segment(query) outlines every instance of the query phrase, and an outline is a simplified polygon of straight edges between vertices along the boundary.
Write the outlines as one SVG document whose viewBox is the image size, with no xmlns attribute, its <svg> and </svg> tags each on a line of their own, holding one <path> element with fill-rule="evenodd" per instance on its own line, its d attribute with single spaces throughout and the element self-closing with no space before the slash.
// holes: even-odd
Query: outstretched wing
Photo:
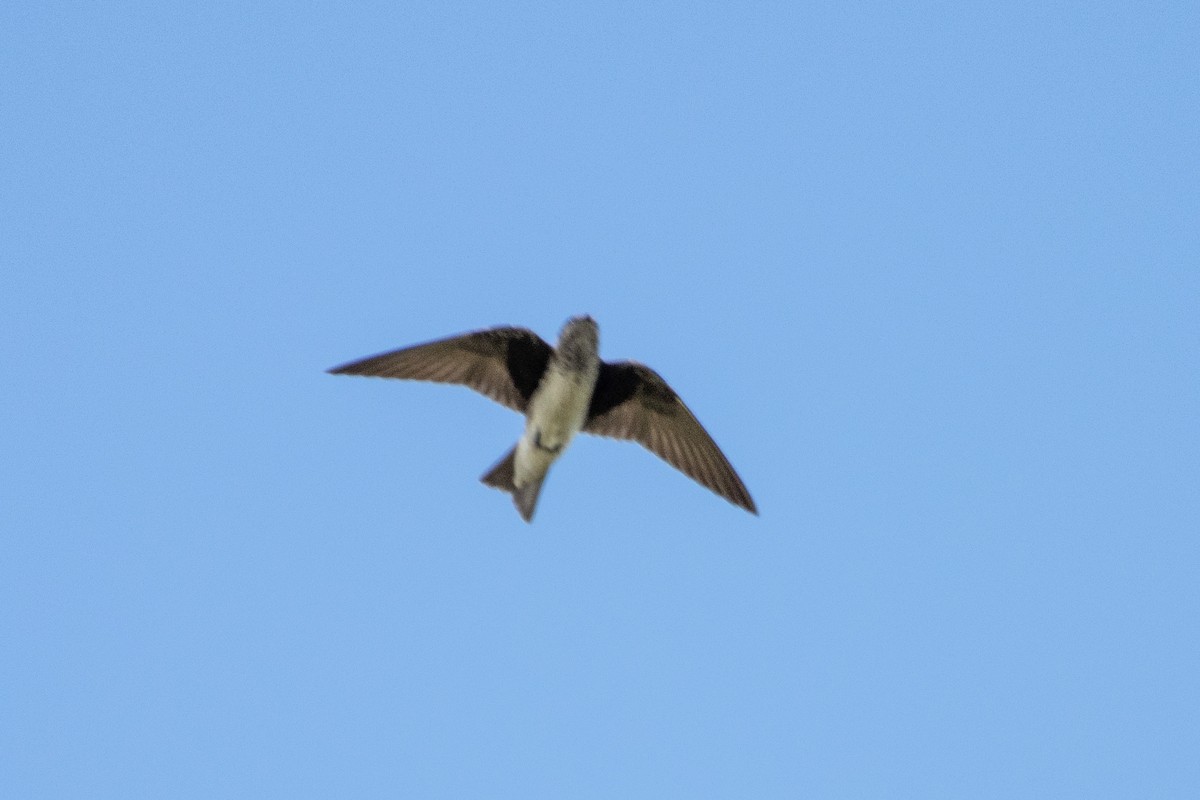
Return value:
<svg viewBox="0 0 1200 800">
<path fill-rule="evenodd" d="M 380 354 L 330 369 L 329 373 L 429 381 L 465 385 L 514 410 L 524 413 L 529 400 L 540 381 L 553 349 L 533 331 L 516 327 L 498 327 L 448 338 Z"/>
<path fill-rule="evenodd" d="M 659 375 L 649 368 L 635 362 L 604 363 L 602 365 L 583 430 L 591 434 L 636 441 L 693 479 L 740 507 L 757 515 L 757 509 L 744 484 L 720 449 L 679 397 Z"/>
</svg>

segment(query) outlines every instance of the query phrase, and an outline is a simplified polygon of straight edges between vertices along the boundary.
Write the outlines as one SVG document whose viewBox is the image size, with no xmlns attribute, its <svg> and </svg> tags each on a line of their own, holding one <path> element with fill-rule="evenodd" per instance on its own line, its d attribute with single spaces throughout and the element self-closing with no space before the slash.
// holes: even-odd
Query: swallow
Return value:
<svg viewBox="0 0 1200 800">
<path fill-rule="evenodd" d="M 480 330 L 387 352 L 328 369 L 328 373 L 415 380 L 464 385 L 527 417 L 523 436 L 480 480 L 486 485 L 510 494 L 523 520 L 531 523 L 547 472 L 579 432 L 637 442 L 692 479 L 750 513 L 759 513 L 747 489 L 721 450 L 672 388 L 653 369 L 633 361 L 606 362 L 600 359 L 598 325 L 589 315 L 568 319 L 554 348 L 528 328 L 506 326 Z"/>
</svg>

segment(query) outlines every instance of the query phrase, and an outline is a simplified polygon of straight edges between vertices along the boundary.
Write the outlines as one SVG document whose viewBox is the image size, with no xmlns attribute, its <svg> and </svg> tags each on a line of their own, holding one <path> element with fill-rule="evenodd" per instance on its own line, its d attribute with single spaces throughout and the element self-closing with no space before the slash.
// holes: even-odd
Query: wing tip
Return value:
<svg viewBox="0 0 1200 800">
<path fill-rule="evenodd" d="M 729 502 L 738 507 L 757 517 L 760 516 L 759 511 L 754 501 L 749 494 L 743 487 L 741 491 L 735 495 L 723 495 Z"/>
</svg>

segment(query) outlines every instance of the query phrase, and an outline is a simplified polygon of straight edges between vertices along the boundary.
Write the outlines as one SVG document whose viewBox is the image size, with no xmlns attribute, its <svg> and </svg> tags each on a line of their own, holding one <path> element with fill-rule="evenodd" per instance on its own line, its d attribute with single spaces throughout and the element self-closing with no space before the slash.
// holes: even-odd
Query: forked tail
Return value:
<svg viewBox="0 0 1200 800">
<path fill-rule="evenodd" d="M 518 489 L 514 482 L 514 464 L 516 449 L 515 445 L 511 450 L 480 478 L 484 484 L 511 494 L 515 505 L 525 522 L 531 522 L 545 477 L 545 471 Z"/>
</svg>

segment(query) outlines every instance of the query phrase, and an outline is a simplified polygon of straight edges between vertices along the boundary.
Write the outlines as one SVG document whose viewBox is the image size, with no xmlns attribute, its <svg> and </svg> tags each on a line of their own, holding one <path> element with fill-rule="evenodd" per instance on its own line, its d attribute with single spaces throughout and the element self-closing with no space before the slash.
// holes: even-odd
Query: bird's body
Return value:
<svg viewBox="0 0 1200 800">
<path fill-rule="evenodd" d="M 512 493 L 518 509 L 527 521 L 531 519 L 543 481 L 551 465 L 561 456 L 576 434 L 583 428 L 599 371 L 598 341 L 595 323 L 588 318 L 584 321 L 568 323 L 561 336 L 559 346 L 548 362 L 545 372 L 529 401 L 525 431 L 515 447 L 493 470 L 482 478 L 485 483 Z"/>
<path fill-rule="evenodd" d="M 652 370 L 634 362 L 602 362 L 598 355 L 598 325 L 588 316 L 569 319 L 554 350 L 530 330 L 509 327 L 489 329 L 386 353 L 334 368 L 329 372 L 464 384 L 526 415 L 526 429 L 517 443 L 481 480 L 486 484 L 510 493 L 524 520 L 531 521 L 546 473 L 580 431 L 637 441 L 697 481 L 752 513 L 758 513 L 748 492 L 724 456 L 671 388 Z"/>
</svg>

